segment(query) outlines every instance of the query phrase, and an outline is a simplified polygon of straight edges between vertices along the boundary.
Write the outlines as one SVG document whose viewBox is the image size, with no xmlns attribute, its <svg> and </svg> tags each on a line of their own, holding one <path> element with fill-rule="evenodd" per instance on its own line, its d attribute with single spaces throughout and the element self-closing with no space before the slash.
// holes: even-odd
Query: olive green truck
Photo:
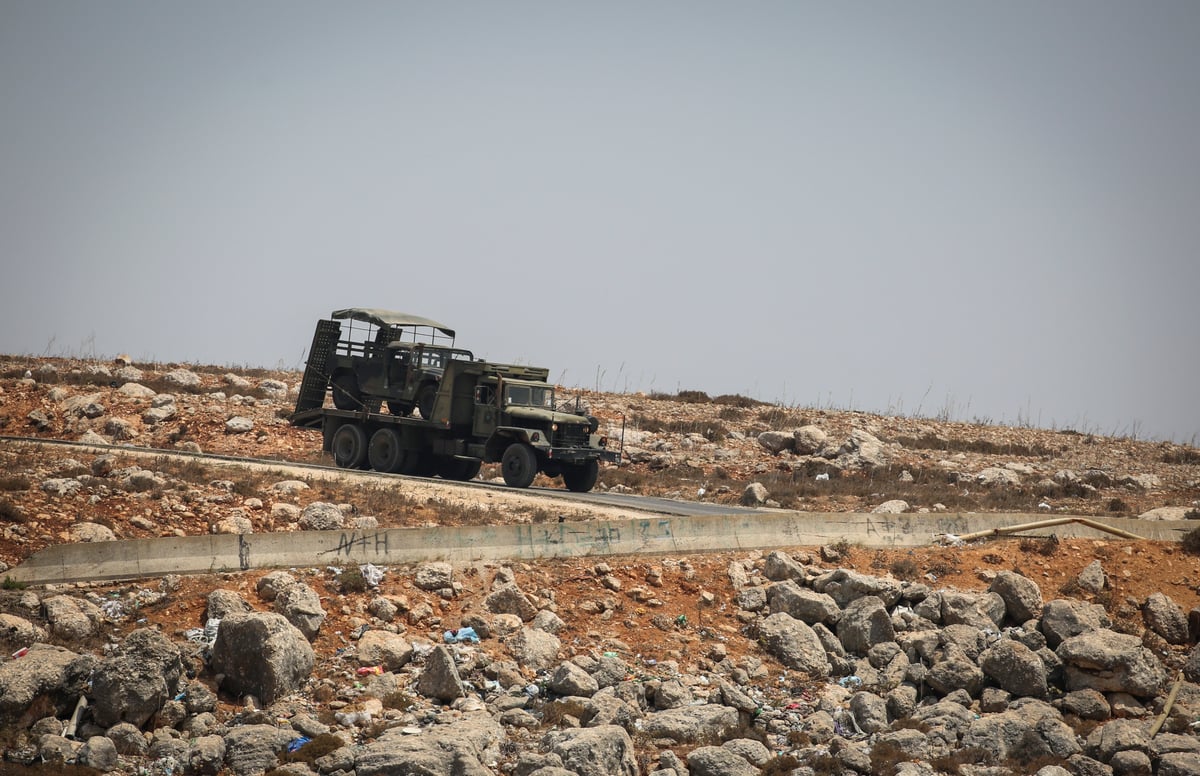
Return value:
<svg viewBox="0 0 1200 776">
<path fill-rule="evenodd" d="M 453 346 L 454 330 L 428 319 L 371 307 L 340 310 L 317 323 L 291 424 L 322 430 L 323 446 L 338 467 L 466 480 L 476 478 L 483 463 L 499 462 L 505 483 L 512 487 L 527 488 L 539 472 L 551 477 L 561 476 L 568 490 L 589 492 L 597 481 L 600 462 L 617 463 L 619 455 L 599 432 L 597 418 L 558 409 L 546 368 L 488 362 Z"/>
</svg>

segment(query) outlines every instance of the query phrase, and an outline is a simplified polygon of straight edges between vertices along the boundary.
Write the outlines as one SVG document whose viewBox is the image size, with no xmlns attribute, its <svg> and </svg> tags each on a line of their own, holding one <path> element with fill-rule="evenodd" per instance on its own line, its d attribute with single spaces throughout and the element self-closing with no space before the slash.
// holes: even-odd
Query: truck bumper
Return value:
<svg viewBox="0 0 1200 776">
<path fill-rule="evenodd" d="M 570 447 L 549 448 L 545 455 L 551 460 L 569 464 L 582 463 L 593 459 L 604 462 L 615 463 L 619 461 L 619 452 L 605 449 Z"/>
</svg>

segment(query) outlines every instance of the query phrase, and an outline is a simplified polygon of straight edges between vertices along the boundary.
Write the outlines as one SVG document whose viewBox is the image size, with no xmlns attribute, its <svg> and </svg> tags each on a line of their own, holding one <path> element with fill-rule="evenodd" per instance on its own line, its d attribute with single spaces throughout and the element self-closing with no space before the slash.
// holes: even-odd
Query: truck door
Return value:
<svg viewBox="0 0 1200 776">
<path fill-rule="evenodd" d="M 496 399 L 497 394 L 496 389 L 488 385 L 480 385 L 475 388 L 474 398 L 475 402 L 475 410 L 473 420 L 472 432 L 474 436 L 482 438 L 489 437 L 494 431 L 498 424 L 499 412 Z"/>
</svg>

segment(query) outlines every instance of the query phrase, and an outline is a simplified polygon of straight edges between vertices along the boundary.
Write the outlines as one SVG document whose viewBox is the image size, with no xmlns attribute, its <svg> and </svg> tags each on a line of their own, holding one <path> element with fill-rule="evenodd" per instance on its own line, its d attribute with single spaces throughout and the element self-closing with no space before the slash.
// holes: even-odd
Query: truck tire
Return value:
<svg viewBox="0 0 1200 776">
<path fill-rule="evenodd" d="M 416 406 L 420 413 L 422 418 L 426 420 L 431 420 L 438 387 L 433 383 L 424 383 L 418 390 L 416 398 Z"/>
<path fill-rule="evenodd" d="M 477 459 L 463 459 L 451 457 L 447 457 L 439 460 L 436 473 L 444 479 L 460 481 L 468 481 L 474 479 L 478 474 L 483 463 Z"/>
<path fill-rule="evenodd" d="M 359 410 L 362 406 L 361 395 L 356 375 L 350 372 L 344 372 L 333 377 L 331 384 L 334 406 L 341 410 Z"/>
<path fill-rule="evenodd" d="M 597 460 L 590 460 L 582 464 L 563 464 L 562 469 L 562 475 L 564 483 L 571 492 L 590 492 L 598 480 L 599 465 Z"/>
<path fill-rule="evenodd" d="M 340 426 L 334 434 L 331 446 L 335 465 L 342 468 L 353 469 L 360 469 L 367 460 L 367 442 L 365 433 L 361 427 L 353 423 L 347 423 Z"/>
<path fill-rule="evenodd" d="M 538 472 L 538 466 L 536 454 L 530 445 L 520 442 L 514 442 L 508 446 L 502 457 L 502 473 L 506 484 L 515 488 L 526 488 L 531 485 Z"/>
<path fill-rule="evenodd" d="M 393 428 L 381 428 L 372 434 L 368 448 L 368 459 L 371 468 L 376 471 L 390 473 L 399 473 L 404 465 L 406 452 L 402 446 L 399 434 Z"/>
<path fill-rule="evenodd" d="M 475 459 L 468 461 L 460 461 L 460 467 L 454 478 L 460 481 L 469 481 L 473 480 L 479 475 L 482 465 L 482 460 Z"/>
</svg>

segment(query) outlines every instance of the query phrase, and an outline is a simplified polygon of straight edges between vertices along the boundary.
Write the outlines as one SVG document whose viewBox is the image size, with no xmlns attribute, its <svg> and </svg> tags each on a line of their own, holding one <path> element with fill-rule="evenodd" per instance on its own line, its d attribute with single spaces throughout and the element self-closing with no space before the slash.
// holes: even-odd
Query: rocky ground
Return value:
<svg viewBox="0 0 1200 776">
<path fill-rule="evenodd" d="M 5 766 L 74 763 L 120 772 L 524 774 L 957 773 L 1200 773 L 1200 745 L 1190 725 L 1200 717 L 1200 668 L 1186 614 L 1200 604 L 1200 563 L 1176 544 L 1093 540 L 1014 539 L 963 546 L 881 551 L 839 544 L 778 552 L 366 570 L 327 568 L 0 591 L 0 648 L 25 655 L 0 661 L 0 715 Z M 1200 500 L 1200 452 L 1188 445 L 1108 438 L 1083 430 L 1041 430 L 764 405 L 739 397 L 582 394 L 580 398 L 626 446 L 623 465 L 602 470 L 600 488 L 728 503 L 751 502 L 815 511 L 1011 511 L 1186 519 Z M 49 543 L 227 532 L 302 530 L 330 525 L 392 526 L 549 520 L 558 515 L 531 499 L 484 496 L 438 480 L 384 487 L 131 455 L 120 448 L 66 450 L 0 441 L 0 564 L 14 565 Z M 0 434 L 309 462 L 321 461 L 319 434 L 287 425 L 298 373 L 0 357 Z M 1150 735 L 1178 676 L 1184 678 L 1160 730 Z M 66 731 L 80 697 L 88 699 L 74 731 Z M 582 506 L 572 519 L 607 517 Z M 482 639 L 456 640 L 466 626 Z"/>
</svg>

